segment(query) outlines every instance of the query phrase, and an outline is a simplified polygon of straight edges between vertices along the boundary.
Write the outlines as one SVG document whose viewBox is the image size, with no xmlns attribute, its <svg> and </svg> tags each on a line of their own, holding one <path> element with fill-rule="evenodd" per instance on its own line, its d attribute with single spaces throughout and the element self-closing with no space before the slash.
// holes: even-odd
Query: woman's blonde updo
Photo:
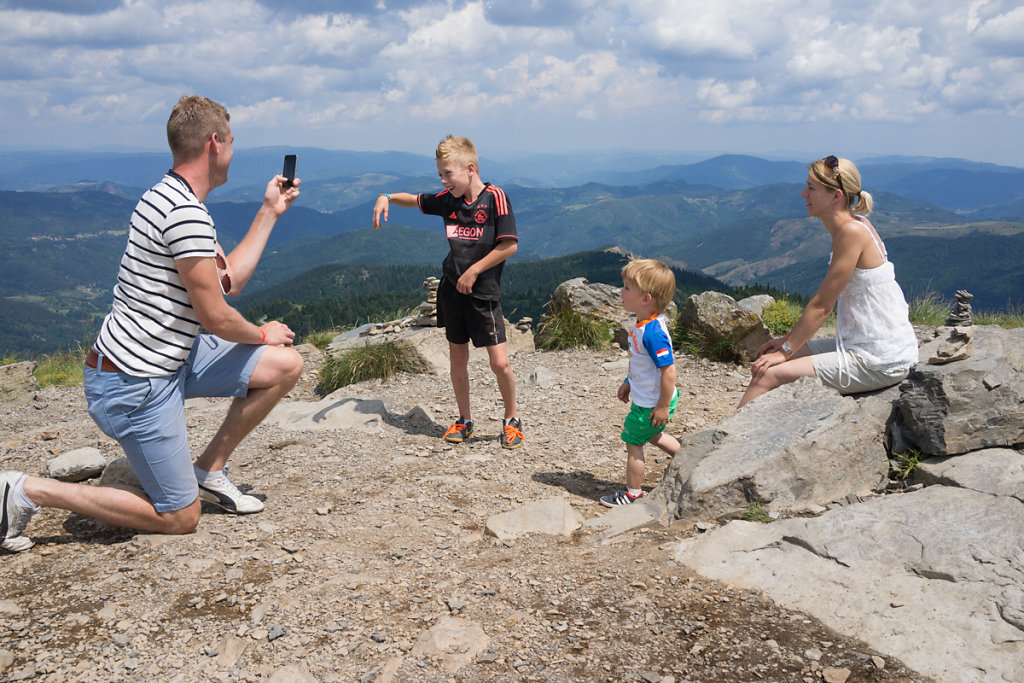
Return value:
<svg viewBox="0 0 1024 683">
<path fill-rule="evenodd" d="M 865 215 L 870 214 L 873 206 L 873 199 L 869 193 L 861 189 L 861 177 L 857 168 L 850 160 L 843 158 L 838 158 L 838 165 L 834 168 L 839 172 L 838 177 L 834 170 L 826 164 L 826 158 L 813 162 L 809 167 L 809 172 L 816 181 L 829 188 L 843 191 L 851 212 L 859 213 Z"/>
</svg>

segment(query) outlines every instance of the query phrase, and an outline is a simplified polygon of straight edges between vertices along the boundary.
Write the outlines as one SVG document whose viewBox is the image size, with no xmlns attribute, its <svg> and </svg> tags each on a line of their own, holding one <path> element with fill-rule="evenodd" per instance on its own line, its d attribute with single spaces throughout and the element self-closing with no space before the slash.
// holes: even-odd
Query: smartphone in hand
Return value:
<svg viewBox="0 0 1024 683">
<path fill-rule="evenodd" d="M 284 156 L 284 164 L 282 174 L 285 178 L 282 186 L 286 189 L 293 187 L 296 171 L 296 155 L 292 154 Z"/>
</svg>

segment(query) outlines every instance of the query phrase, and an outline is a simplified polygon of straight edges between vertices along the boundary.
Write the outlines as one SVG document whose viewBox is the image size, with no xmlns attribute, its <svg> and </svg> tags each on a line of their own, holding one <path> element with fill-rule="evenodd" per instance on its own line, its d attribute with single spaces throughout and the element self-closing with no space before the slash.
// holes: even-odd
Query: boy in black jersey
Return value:
<svg viewBox="0 0 1024 683">
<path fill-rule="evenodd" d="M 438 290 L 438 326 L 446 328 L 446 337 L 449 342 L 451 378 L 460 417 L 441 437 L 450 443 L 459 443 L 473 435 L 468 368 L 470 340 L 477 347 L 486 347 L 504 404 L 505 411 L 503 429 L 498 441 L 503 448 L 513 449 L 520 446 L 524 439 L 516 405 L 515 379 L 507 356 L 505 329 L 501 308 L 500 279 L 504 262 L 518 249 L 515 221 L 507 196 L 501 189 L 480 179 L 477 155 L 473 143 L 467 138 L 448 135 L 438 146 L 435 154 L 438 173 L 445 190 L 436 194 L 393 193 L 379 195 L 374 207 L 373 222 L 375 229 L 388 220 L 389 206 L 417 207 L 425 214 L 442 216 L 451 250 L 443 263 L 443 277 Z"/>
</svg>

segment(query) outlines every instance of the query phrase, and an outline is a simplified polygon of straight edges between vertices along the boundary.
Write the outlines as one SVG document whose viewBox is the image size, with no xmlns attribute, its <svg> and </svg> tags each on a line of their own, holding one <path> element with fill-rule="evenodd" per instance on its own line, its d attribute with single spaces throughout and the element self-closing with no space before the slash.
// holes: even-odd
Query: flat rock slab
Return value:
<svg viewBox="0 0 1024 683">
<path fill-rule="evenodd" d="M 454 672 L 471 662 L 489 646 L 490 639 L 476 622 L 446 616 L 441 618 L 435 626 L 420 634 L 411 652 L 412 656 L 426 656 L 442 660 L 449 671 Z"/>
<path fill-rule="evenodd" d="M 604 539 L 609 539 L 632 530 L 651 524 L 659 520 L 661 513 L 661 507 L 651 502 L 648 495 L 633 504 L 611 508 L 602 515 L 588 519 L 584 524 L 585 529 L 603 532 Z"/>
<path fill-rule="evenodd" d="M 941 484 L 955 486 L 994 495 L 1013 497 L 1024 503 L 1024 454 L 1011 449 L 996 448 L 977 451 L 957 456 L 930 459 L 918 464 L 913 473 L 913 480 L 927 484 Z M 1024 537 L 1024 528 L 1017 534 Z"/>
<path fill-rule="evenodd" d="M 851 494 L 865 493 L 881 487 L 889 470 L 885 442 L 885 427 L 896 388 L 858 398 L 841 396 L 814 378 L 805 378 L 756 399 L 716 425 L 693 434 L 675 454 L 651 498 L 663 505 L 668 516 L 675 519 L 698 519 L 736 517 L 757 499 L 777 511 L 802 511 L 813 505 L 825 505 Z"/>
<path fill-rule="evenodd" d="M 584 523 L 582 516 L 565 498 L 555 497 L 525 504 L 519 508 L 491 516 L 486 522 L 486 531 L 502 540 L 511 540 L 530 533 L 540 533 L 569 536 Z"/>
<path fill-rule="evenodd" d="M 286 429 L 305 430 L 347 428 L 365 430 L 378 430 L 389 415 L 383 401 L 375 399 L 366 400 L 347 397 L 338 397 L 332 394 L 317 402 L 299 402 L 279 404 L 270 414 L 266 421 Z"/>
<path fill-rule="evenodd" d="M 1021 544 L 1024 508 L 1017 499 L 947 486 L 931 486 L 917 492 L 875 499 L 863 504 L 836 509 L 816 518 L 796 518 L 770 524 L 736 521 L 707 534 L 682 541 L 675 555 L 679 562 L 708 577 L 745 588 L 760 590 L 786 608 L 806 611 L 837 631 L 862 639 L 875 649 L 891 654 L 922 673 L 944 681 L 1019 681 L 1024 667 L 1024 551 Z"/>
</svg>

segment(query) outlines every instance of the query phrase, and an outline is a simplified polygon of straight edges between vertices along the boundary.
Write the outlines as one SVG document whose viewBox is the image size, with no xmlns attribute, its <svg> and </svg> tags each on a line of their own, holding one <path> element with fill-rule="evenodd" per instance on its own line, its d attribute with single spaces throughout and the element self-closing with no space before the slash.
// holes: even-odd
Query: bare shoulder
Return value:
<svg viewBox="0 0 1024 683">
<path fill-rule="evenodd" d="M 852 217 L 842 223 L 836 233 L 834 241 L 847 245 L 851 245 L 864 244 L 871 240 L 871 235 L 873 228 L 867 221 Z"/>
</svg>

